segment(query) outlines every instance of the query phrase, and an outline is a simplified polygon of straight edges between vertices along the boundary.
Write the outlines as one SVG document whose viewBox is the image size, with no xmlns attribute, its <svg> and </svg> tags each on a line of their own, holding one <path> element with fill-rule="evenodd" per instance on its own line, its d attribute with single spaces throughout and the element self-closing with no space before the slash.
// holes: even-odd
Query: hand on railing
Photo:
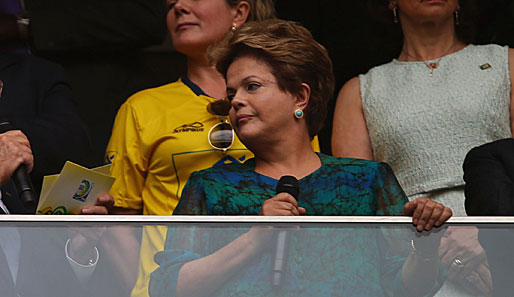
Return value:
<svg viewBox="0 0 514 297">
<path fill-rule="evenodd" d="M 434 201 L 427 198 L 419 198 L 404 205 L 404 215 L 408 216 L 412 216 L 413 222 L 419 232 L 424 230 L 428 231 L 432 229 L 433 226 L 437 227 L 441 225 L 449 219 L 453 214 L 450 208 L 446 207 L 442 204 Z"/>
<path fill-rule="evenodd" d="M 440 270 L 440 258 L 438 252 L 442 237 L 448 227 L 443 227 L 427 231 L 420 232 L 414 225 L 412 228 L 410 244 L 411 251 L 402 269 L 402 277 L 403 283 L 408 292 L 407 296 L 427 296 L 439 289 L 445 279 L 444 274 Z"/>
</svg>

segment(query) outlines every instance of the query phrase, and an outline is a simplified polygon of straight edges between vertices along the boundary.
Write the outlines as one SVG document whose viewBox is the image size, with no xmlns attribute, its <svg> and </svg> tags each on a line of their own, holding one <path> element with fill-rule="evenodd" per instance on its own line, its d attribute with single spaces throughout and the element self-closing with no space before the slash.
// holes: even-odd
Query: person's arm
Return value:
<svg viewBox="0 0 514 297">
<path fill-rule="evenodd" d="M 94 253 L 90 254 L 90 250 L 85 252 L 88 254 L 88 258 L 86 261 L 82 261 L 78 262 L 78 260 L 70 255 L 71 254 L 70 245 L 71 239 L 67 239 L 64 249 L 66 258 L 76 277 L 80 283 L 84 286 L 89 282 L 93 274 L 99 259 L 99 254 L 98 250 L 95 245 L 91 250 Z"/>
<path fill-rule="evenodd" d="M 231 279 L 236 273 L 245 267 L 248 262 L 264 252 L 269 246 L 270 241 L 274 234 L 274 229 L 270 227 L 260 226 L 253 228 L 224 247 L 206 257 L 184 264 L 178 275 L 177 290 L 177 296 L 207 296 Z M 260 215 L 289 216 L 296 216 L 305 214 L 306 210 L 302 207 L 298 207 L 298 203 L 294 197 L 287 193 L 280 193 L 264 202 Z M 199 201 L 195 204 L 200 206 L 204 204 Z M 193 192 L 190 188 L 187 193 Z M 210 270 L 205 267 L 212 267 Z M 196 283 L 199 279 L 201 283 Z M 184 199 L 184 195 L 180 200 Z"/>
<path fill-rule="evenodd" d="M 193 227 L 173 227 L 168 230 L 165 251 L 157 254 L 155 258 L 160 266 L 152 275 L 149 288 L 150 296 L 208 296 L 234 277 L 237 272 L 244 268 L 247 263 L 263 252 L 267 246 L 273 233 L 272 229 L 265 227 L 254 227 L 225 246 L 213 253 L 206 250 L 199 252 L 199 248 L 207 249 L 202 242 L 207 244 L 208 240 L 204 239 L 210 234 L 203 234 Z M 194 172 L 190 177 L 184 189 L 179 203 L 173 215 L 207 215 L 205 207 L 205 195 L 202 175 Z M 188 246 L 194 243 L 194 247 Z"/>
<path fill-rule="evenodd" d="M 111 176 L 115 177 L 116 179 L 111 189 L 110 194 L 114 197 L 115 201 L 114 207 L 110 210 L 110 214 L 119 215 L 137 215 L 142 214 L 143 206 L 142 196 L 147 172 L 147 160 L 142 146 L 141 133 L 141 129 L 135 108 L 131 104 L 130 97 L 120 108 L 116 116 L 111 135 L 106 151 L 106 162 L 111 165 Z"/>
<path fill-rule="evenodd" d="M 30 34 L 31 44 L 35 52 L 58 52 L 65 53 L 70 51 L 91 52 L 100 52 L 122 50 L 144 47 L 162 42 L 166 34 L 165 13 L 166 15 L 165 1 L 161 0 L 96 0 L 92 1 L 76 1 L 62 2 L 58 5 L 48 6 L 44 8 L 27 6 L 30 17 Z"/>
<path fill-rule="evenodd" d="M 66 258 L 77 278 L 82 285 L 86 285 L 91 278 L 94 272 L 100 256 L 97 246 L 105 231 L 104 227 L 91 228 L 91 227 L 84 228 L 70 228 L 70 237 L 66 242 L 64 250 Z M 113 197 L 107 194 L 101 194 L 97 199 L 94 206 L 87 206 L 82 208 L 80 213 L 83 215 L 107 215 L 114 202 Z"/>
<path fill-rule="evenodd" d="M 139 264 L 139 258 L 141 230 L 138 228 L 115 228 L 112 225 L 111 228 L 84 228 L 80 229 L 80 233 L 73 237 L 74 243 L 82 247 L 80 254 L 75 251 L 73 259 L 77 259 L 76 263 L 91 263 L 90 259 L 94 259 L 95 254 L 98 254 L 97 246 L 102 252 L 102 257 L 114 267 L 122 286 L 126 288 L 132 288 L 135 284 L 137 277 L 137 268 Z M 117 210 L 113 210 L 114 198 L 108 194 L 103 194 L 98 197 L 95 205 L 81 208 L 81 215 L 134 214 L 141 214 L 139 213 L 129 213 L 129 209 L 118 208 L 123 212 L 117 214 Z M 88 265 L 82 266 L 73 264 L 72 267 L 82 283 L 88 282 L 93 270 Z"/>
<path fill-rule="evenodd" d="M 334 112 L 333 126 L 331 144 L 332 142 L 332 155 L 342 157 L 348 157 L 373 160 L 373 154 L 370 140 L 363 111 L 360 90 L 360 85 L 359 78 L 355 77 L 345 84 L 339 93 Z"/>
<path fill-rule="evenodd" d="M 380 162 L 377 167 L 376 174 L 373 181 L 372 187 L 376 194 L 378 207 L 375 215 L 385 216 L 398 215 L 411 216 L 413 224 L 419 232 L 424 230 L 429 231 L 434 227 L 439 227 L 453 215 L 452 210 L 442 204 L 427 198 L 420 198 L 409 202 L 406 195 L 395 176 L 390 166 L 386 163 Z"/>
<path fill-rule="evenodd" d="M 244 234 L 217 251 L 205 257 L 187 263 L 179 270 L 176 292 L 176 297 L 185 296 L 208 296 L 228 281 L 233 278 L 236 273 L 246 266 L 247 263 L 261 253 L 269 240 L 273 231 L 265 228 L 253 227 L 250 231 Z"/>
<path fill-rule="evenodd" d="M 441 229 L 436 229 L 428 235 L 417 237 L 411 241 L 412 249 L 412 253 L 409 255 L 402 268 L 402 278 L 403 284 L 407 290 L 413 294 L 417 293 L 420 297 L 432 291 L 434 287 L 441 284 L 440 277 L 441 260 L 438 252 L 442 235 Z M 429 231 L 434 227 L 439 227 L 452 216 L 452 211 L 448 208 L 441 204 L 426 198 L 419 198 L 404 205 L 404 215 L 413 216 L 413 223 L 416 227 L 417 232 L 422 232 Z"/>
<path fill-rule="evenodd" d="M 378 163 L 377 174 L 374 180 L 373 185 L 378 198 L 378 207 L 377 215 L 399 215 L 412 216 L 413 225 L 415 225 L 417 232 L 428 231 L 435 227 L 439 227 L 451 217 L 453 211 L 441 204 L 426 198 L 419 198 L 409 203 L 404 192 L 398 182 L 390 166 L 385 163 Z M 412 251 L 405 261 L 402 265 L 400 277 L 401 281 L 401 285 L 395 284 L 385 284 L 384 287 L 395 288 L 403 296 L 424 296 L 433 290 L 441 283 L 440 261 L 438 250 L 442 233 L 440 229 L 432 232 L 429 236 L 424 235 L 409 242 L 400 240 L 389 244 L 391 250 L 395 250 L 394 245 L 403 244 L 404 246 L 411 245 Z M 386 267 L 384 270 L 391 269 Z M 386 255 L 392 253 L 389 251 Z"/>
<path fill-rule="evenodd" d="M 141 131 L 137 117 L 137 113 L 131 105 L 129 98 L 118 111 L 113 127 L 111 136 L 106 151 L 106 162 L 111 164 L 111 176 L 116 178 L 110 192 L 115 201 L 113 207 L 108 210 L 110 215 L 143 215 L 143 202 L 142 197 L 147 169 L 147 162 L 144 156 L 144 149 L 141 144 Z M 101 249 L 114 267 L 120 272 L 121 280 L 126 288 L 131 288 L 135 285 L 137 277 L 137 268 L 139 264 L 140 250 L 141 230 L 136 228 L 114 228 L 106 231 L 101 242 Z"/>
<path fill-rule="evenodd" d="M 9 101 L 9 108 L 0 110 L 0 115 L 9 120 L 14 127 L 21 130 L 30 141 L 34 158 L 35 168 L 31 175 L 34 179 L 35 184 L 39 183 L 42 176 L 60 172 L 66 160 L 71 160 L 80 163 L 87 155 L 90 150 L 89 134 L 85 125 L 81 120 L 77 111 L 71 99 L 70 87 L 65 79 L 62 67 L 50 62 L 34 57 L 27 56 L 16 61 L 14 65 L 15 69 L 11 71 L 14 79 L 5 83 L 4 90 L 5 100 Z M 6 92 L 9 87 L 11 92 Z"/>
<path fill-rule="evenodd" d="M 440 244 L 441 237 L 444 233 L 443 229 L 439 229 L 427 234 L 422 235 L 410 241 L 411 251 L 409 255 L 402 266 L 401 273 L 403 288 L 403 296 L 431 296 L 436 293 L 446 279 L 446 272 L 441 263 L 441 260 L 438 254 L 438 248 Z M 408 241 L 403 243 L 409 244 Z"/>
<path fill-rule="evenodd" d="M 465 201 L 466 213 L 469 215 L 478 215 L 482 216 L 495 215 L 510 216 L 514 214 L 514 139 L 508 138 L 490 143 L 474 148 L 467 154 L 463 164 L 465 185 Z"/>
</svg>

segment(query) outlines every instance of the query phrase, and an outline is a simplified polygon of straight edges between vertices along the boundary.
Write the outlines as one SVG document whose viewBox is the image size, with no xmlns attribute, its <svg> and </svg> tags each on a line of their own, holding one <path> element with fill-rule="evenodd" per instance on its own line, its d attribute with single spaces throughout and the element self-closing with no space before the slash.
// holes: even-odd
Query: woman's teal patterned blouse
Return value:
<svg viewBox="0 0 514 297">
<path fill-rule="evenodd" d="M 270 253 L 266 253 L 251 262 L 212 296 L 407 296 L 401 281 L 401 267 L 408 254 L 394 255 L 389 251 L 388 244 L 379 227 L 362 227 L 358 232 L 353 228 L 349 231 L 342 228 L 318 227 L 310 225 L 292 235 L 288 261 L 286 284 L 287 290 L 275 295 L 270 285 Z M 402 215 L 404 205 L 408 200 L 388 165 L 384 163 L 348 158 L 338 158 L 319 154 L 322 164 L 318 170 L 300 180 L 299 205 L 307 209 L 306 215 L 362 216 L 385 215 Z M 174 214 L 179 215 L 258 215 L 265 200 L 275 196 L 277 180 L 254 172 L 255 163 L 252 158 L 243 164 L 226 164 L 193 173 L 184 189 L 180 202 Z M 248 231 L 248 227 L 244 226 L 227 230 L 223 228 L 207 228 L 197 225 L 172 227 L 168 230 L 165 251 L 157 254 L 155 258 L 160 267 L 152 273 L 149 291 L 151 296 L 174 296 L 178 272 L 184 263 L 209 255 Z"/>
<path fill-rule="evenodd" d="M 307 209 L 306 215 L 336 215 L 340 216 L 353 215 L 402 215 L 404 203 L 409 202 L 388 164 L 358 159 L 332 157 L 319 153 L 322 165 L 318 170 L 299 180 L 300 192 L 298 199 L 299 205 Z M 278 180 L 254 172 L 255 165 L 254 158 L 242 164 L 238 163 L 227 164 L 196 172 L 191 175 L 174 214 L 183 215 L 258 215 L 265 200 L 275 196 L 275 191 Z"/>
</svg>

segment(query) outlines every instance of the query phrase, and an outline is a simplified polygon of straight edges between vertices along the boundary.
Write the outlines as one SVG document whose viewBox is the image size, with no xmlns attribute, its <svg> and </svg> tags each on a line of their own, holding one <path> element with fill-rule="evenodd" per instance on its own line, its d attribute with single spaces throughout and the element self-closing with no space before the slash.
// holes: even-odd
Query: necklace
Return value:
<svg viewBox="0 0 514 297">
<path fill-rule="evenodd" d="M 428 67 L 430 72 L 429 71 L 429 76 L 432 77 L 433 77 L 433 71 L 439 67 L 439 63 L 442 57 L 441 55 L 436 61 L 428 63 L 425 61 L 422 62 Z"/>
<path fill-rule="evenodd" d="M 428 63 L 427 61 L 423 60 L 421 60 L 429 70 L 429 76 L 432 77 L 433 77 L 434 71 L 436 69 L 439 67 L 439 64 L 442 58 L 447 55 L 454 46 L 455 45 L 455 41 L 441 56 L 432 62 Z M 420 59 L 413 56 L 409 54 L 410 53 L 406 50 L 405 49 L 405 54 L 407 55 L 408 59 L 409 57 L 415 60 L 420 60 Z"/>
</svg>

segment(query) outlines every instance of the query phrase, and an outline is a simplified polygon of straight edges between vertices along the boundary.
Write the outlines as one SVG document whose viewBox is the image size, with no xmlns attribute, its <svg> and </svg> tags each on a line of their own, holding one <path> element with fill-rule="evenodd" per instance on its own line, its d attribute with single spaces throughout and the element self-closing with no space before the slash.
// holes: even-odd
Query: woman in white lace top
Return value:
<svg viewBox="0 0 514 297">
<path fill-rule="evenodd" d="M 473 147 L 502 138 L 512 137 L 512 110 L 511 106 L 514 53 L 512 49 L 495 45 L 478 46 L 467 43 L 457 32 L 471 0 L 381 0 L 390 10 L 390 17 L 403 32 L 403 45 L 399 56 L 389 63 L 373 68 L 366 74 L 352 79 L 345 84 L 339 93 L 335 110 L 332 140 L 332 151 L 335 156 L 353 157 L 386 162 L 390 164 L 409 198 L 428 197 L 449 206 L 456 215 L 465 216 L 462 163 L 467 152 Z M 485 254 L 476 240 L 476 229 L 465 230 L 460 228 L 448 231 L 440 250 L 443 260 L 449 269 L 449 277 L 456 285 L 450 284 L 442 288 L 448 290 L 444 296 L 490 295 L 491 281 Z"/>
</svg>

